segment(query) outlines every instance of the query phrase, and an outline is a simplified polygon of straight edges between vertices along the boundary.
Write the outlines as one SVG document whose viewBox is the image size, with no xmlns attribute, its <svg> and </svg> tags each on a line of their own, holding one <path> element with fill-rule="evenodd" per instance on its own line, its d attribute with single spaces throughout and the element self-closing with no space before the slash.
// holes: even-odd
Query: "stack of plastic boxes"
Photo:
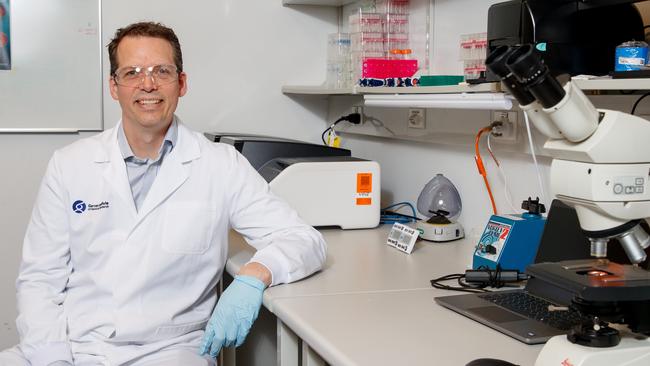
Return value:
<svg viewBox="0 0 650 366">
<path fill-rule="evenodd" d="M 411 53 L 409 47 L 409 0 L 376 0 L 373 4 L 365 3 L 363 7 L 349 17 L 349 25 L 351 45 L 352 79 L 356 80 L 369 77 L 373 78 L 382 77 L 410 77 L 417 69 L 417 61 L 413 60 L 409 64 L 415 64 L 415 70 L 411 67 L 404 71 L 402 64 L 394 63 L 389 66 L 381 60 L 403 59 L 411 59 Z M 396 70 L 395 65 L 400 65 Z"/>
<path fill-rule="evenodd" d="M 345 88 L 350 87 L 352 83 L 350 65 L 350 38 L 348 33 L 336 33 L 328 35 L 327 64 L 327 78 L 326 85 L 330 88 Z"/>
<path fill-rule="evenodd" d="M 473 34 L 461 35 L 460 46 L 460 58 L 463 62 L 463 67 L 465 80 L 469 82 L 479 79 L 484 78 L 486 69 L 485 62 L 487 51 L 487 33 L 475 33 Z"/>
</svg>

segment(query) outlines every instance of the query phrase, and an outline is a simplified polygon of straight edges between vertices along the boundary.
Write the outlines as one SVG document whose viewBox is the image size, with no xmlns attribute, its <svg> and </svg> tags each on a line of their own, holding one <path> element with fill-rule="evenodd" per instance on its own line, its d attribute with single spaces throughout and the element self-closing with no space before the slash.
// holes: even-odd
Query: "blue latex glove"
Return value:
<svg viewBox="0 0 650 366">
<path fill-rule="evenodd" d="M 243 343 L 253 323 L 257 318 L 262 301 L 265 284 L 257 278 L 249 276 L 236 276 L 234 280 L 222 294 L 208 323 L 200 350 L 200 354 L 204 355 L 209 352 L 211 357 L 216 358 L 222 347 L 239 346 Z"/>
</svg>

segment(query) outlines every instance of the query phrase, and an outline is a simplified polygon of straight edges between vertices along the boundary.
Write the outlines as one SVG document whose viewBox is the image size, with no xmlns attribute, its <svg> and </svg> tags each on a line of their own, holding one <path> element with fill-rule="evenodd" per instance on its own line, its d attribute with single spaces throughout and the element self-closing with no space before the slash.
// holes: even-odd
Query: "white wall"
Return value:
<svg viewBox="0 0 650 366">
<path fill-rule="evenodd" d="M 501 2 L 504 0 L 434 0 L 433 29 L 432 35 L 433 43 L 432 68 L 434 74 L 445 75 L 463 75 L 462 62 L 458 62 L 459 56 L 459 50 L 460 34 L 487 32 L 487 11 L 492 4 Z"/>
<path fill-rule="evenodd" d="M 336 32 L 336 10 L 328 7 L 283 7 L 280 0 L 218 0 L 211 1 L 189 0 L 185 1 L 165 0 L 103 0 L 103 44 L 107 45 L 116 28 L 140 20 L 156 20 L 173 27 L 179 36 L 184 52 L 184 67 L 189 76 L 189 93 L 182 99 L 177 113 L 189 125 L 199 131 L 243 131 L 282 136 L 318 142 L 327 104 L 315 101 L 301 104 L 281 94 L 281 84 L 302 83 L 320 84 L 324 79 L 325 67 L 326 33 Z M 0 249 L 0 350 L 15 344 L 18 339 L 15 329 L 15 283 L 24 233 L 39 184 L 48 160 L 54 150 L 90 134 L 84 133 L 78 135 L 26 134 L 0 134 Z M 119 107 L 106 91 L 104 98 L 104 123 L 106 128 L 111 128 L 120 117 Z M 107 80 L 108 60 L 104 54 L 104 79 Z M 60 108 L 75 108 L 74 104 Z"/>
<path fill-rule="evenodd" d="M 0 349 L 10 346 L 18 340 L 15 330 L 15 321 L 16 315 L 14 282 L 16 278 L 24 233 L 38 187 L 49 157 L 54 149 L 65 145 L 75 140 L 77 136 L 61 135 L 0 135 L 0 165 L 2 173 L 0 183 L 0 246 L 2 254 L 0 258 Z"/>
</svg>

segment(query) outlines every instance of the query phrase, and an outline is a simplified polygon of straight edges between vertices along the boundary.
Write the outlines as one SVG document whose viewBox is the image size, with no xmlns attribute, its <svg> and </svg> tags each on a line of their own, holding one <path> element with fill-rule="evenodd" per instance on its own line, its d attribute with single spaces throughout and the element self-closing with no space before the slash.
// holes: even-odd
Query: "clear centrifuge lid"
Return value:
<svg viewBox="0 0 650 366">
<path fill-rule="evenodd" d="M 462 210 L 462 205 L 459 193 L 451 181 L 441 174 L 438 174 L 428 182 L 423 189 L 418 198 L 417 204 L 417 208 L 420 213 L 428 218 L 440 213 L 444 215 L 449 221 L 454 221 L 460 214 Z"/>
</svg>

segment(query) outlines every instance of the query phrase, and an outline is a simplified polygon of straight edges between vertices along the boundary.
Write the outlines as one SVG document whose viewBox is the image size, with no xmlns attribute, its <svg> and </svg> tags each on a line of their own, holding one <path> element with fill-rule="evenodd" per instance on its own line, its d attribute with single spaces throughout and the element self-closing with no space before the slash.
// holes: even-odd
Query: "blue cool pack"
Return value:
<svg viewBox="0 0 650 366">
<path fill-rule="evenodd" d="M 648 45 L 646 42 L 638 41 L 630 41 L 622 44 L 617 47 L 615 53 L 615 71 L 631 71 L 644 69 L 648 59 Z"/>
<path fill-rule="evenodd" d="M 533 200 L 523 201 L 522 208 L 529 210 L 525 214 L 502 215 L 492 215 L 476 247 L 473 258 L 473 270 L 483 266 L 496 269 L 497 265 L 502 269 L 512 270 L 516 269 L 523 273 L 527 265 L 533 263 L 539 244 L 546 220 L 541 214 L 545 212 L 545 206 L 539 203 L 539 199 Z"/>
</svg>

